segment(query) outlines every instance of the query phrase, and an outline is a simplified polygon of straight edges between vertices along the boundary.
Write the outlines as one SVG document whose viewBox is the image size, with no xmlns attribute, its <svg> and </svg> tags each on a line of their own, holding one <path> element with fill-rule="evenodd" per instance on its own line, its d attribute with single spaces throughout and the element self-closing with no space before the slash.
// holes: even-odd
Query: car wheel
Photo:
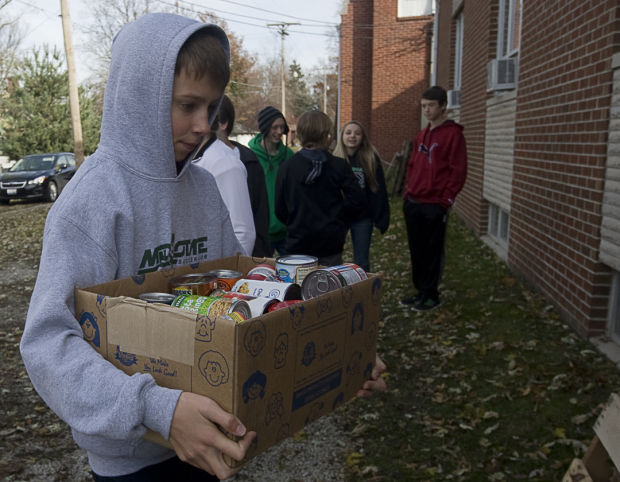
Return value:
<svg viewBox="0 0 620 482">
<path fill-rule="evenodd" d="M 55 182 L 54 183 L 53 181 L 48 183 L 46 193 L 46 197 L 49 202 L 53 202 L 57 199 L 58 193 L 58 188 Z"/>
</svg>

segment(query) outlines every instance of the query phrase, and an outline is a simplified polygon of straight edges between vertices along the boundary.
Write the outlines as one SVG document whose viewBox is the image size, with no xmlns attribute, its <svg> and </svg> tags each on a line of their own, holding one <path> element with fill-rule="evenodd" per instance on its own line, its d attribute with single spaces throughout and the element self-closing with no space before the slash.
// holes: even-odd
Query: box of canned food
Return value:
<svg viewBox="0 0 620 482">
<path fill-rule="evenodd" d="M 258 432 L 246 458 L 253 457 L 354 397 L 374 365 L 383 284 L 380 274 L 365 273 L 350 263 L 328 269 L 319 266 L 305 274 L 302 283 L 280 280 L 274 276 L 277 260 L 240 256 L 163 270 L 75 290 L 75 315 L 89 344 L 113 365 L 128 374 L 148 373 L 163 387 L 189 391 L 209 397 L 242 420 L 248 429 Z M 148 432 L 146 438 L 167 445 L 160 433 Z M 255 277 L 257 271 L 266 276 Z"/>
</svg>

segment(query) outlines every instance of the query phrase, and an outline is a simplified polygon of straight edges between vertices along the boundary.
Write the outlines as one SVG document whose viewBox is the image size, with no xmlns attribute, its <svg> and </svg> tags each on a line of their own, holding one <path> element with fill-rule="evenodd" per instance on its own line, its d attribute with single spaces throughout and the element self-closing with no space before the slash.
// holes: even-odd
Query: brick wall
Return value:
<svg viewBox="0 0 620 482">
<path fill-rule="evenodd" d="M 611 276 L 609 269 L 597 260 L 600 235 L 602 197 L 607 145 L 612 78 L 610 61 L 613 53 L 619 48 L 618 35 L 619 8 L 616 0 L 597 1 L 565 0 L 559 9 L 555 2 L 524 1 L 520 70 L 518 94 L 509 263 L 555 301 L 561 309 L 580 331 L 591 335 L 604 330 Z"/>
<path fill-rule="evenodd" d="M 401 150 L 404 141 L 413 139 L 418 131 L 420 124 L 420 115 L 419 100 L 423 91 L 428 87 L 430 80 L 430 72 L 432 29 L 432 17 L 428 16 L 401 18 L 397 18 L 397 0 L 382 1 L 374 3 L 374 28 L 372 78 L 372 123 L 370 127 L 371 139 L 384 160 L 391 160 L 394 153 Z"/>
<path fill-rule="evenodd" d="M 468 171 L 466 184 L 457 199 L 455 209 L 468 226 L 478 235 L 486 232 L 487 222 L 487 207 L 482 198 L 483 181 L 486 111 L 486 66 L 489 60 L 494 57 L 495 48 L 491 38 L 494 2 L 490 0 L 466 0 L 463 7 L 464 23 L 464 45 L 461 90 L 461 106 L 459 114 L 460 122 L 464 127 L 468 156 Z M 443 0 L 440 8 L 451 8 L 451 1 Z M 452 31 L 452 25 L 440 25 L 440 29 Z M 443 59 L 439 61 L 451 62 L 451 59 Z"/>
<path fill-rule="evenodd" d="M 353 119 L 360 121 L 369 129 L 371 118 L 371 106 L 370 101 L 372 89 L 372 68 L 373 0 L 348 0 L 346 7 L 346 13 L 341 16 L 341 31 L 340 54 L 341 69 L 340 84 L 340 126 Z"/>
<path fill-rule="evenodd" d="M 397 0 L 386 0 L 379 2 L 368 0 L 349 0 L 341 20 L 341 82 L 340 126 L 354 118 L 366 126 L 371 139 L 384 161 L 390 161 L 395 153 L 401 150 L 404 142 L 413 139 L 420 126 L 419 98 L 430 82 L 430 55 L 432 24 L 432 16 L 397 19 Z"/>
</svg>

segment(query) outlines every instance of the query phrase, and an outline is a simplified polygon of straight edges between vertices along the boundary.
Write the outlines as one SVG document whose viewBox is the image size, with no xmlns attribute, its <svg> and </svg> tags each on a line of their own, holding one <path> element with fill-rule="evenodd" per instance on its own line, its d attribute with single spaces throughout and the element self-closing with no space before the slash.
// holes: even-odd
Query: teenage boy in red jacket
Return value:
<svg viewBox="0 0 620 482">
<path fill-rule="evenodd" d="M 434 86 L 423 93 L 421 103 L 424 115 L 429 122 L 426 128 L 419 132 L 416 138 L 414 148 L 408 163 L 403 208 L 407 229 L 412 268 L 412 280 L 417 293 L 400 301 L 404 304 L 411 305 L 415 311 L 426 311 L 436 308 L 440 303 L 438 288 L 443 269 L 445 236 L 448 212 L 466 179 L 467 165 L 466 145 L 462 126 L 447 118 L 447 92 L 439 86 Z"/>
</svg>

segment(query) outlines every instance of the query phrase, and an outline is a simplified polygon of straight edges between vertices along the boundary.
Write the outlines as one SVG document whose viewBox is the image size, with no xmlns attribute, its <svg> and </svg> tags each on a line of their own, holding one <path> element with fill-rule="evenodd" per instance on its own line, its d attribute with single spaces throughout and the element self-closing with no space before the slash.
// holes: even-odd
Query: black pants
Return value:
<svg viewBox="0 0 620 482">
<path fill-rule="evenodd" d="M 421 296 L 437 300 L 439 296 L 438 287 L 442 276 L 444 260 L 444 248 L 448 211 L 438 204 L 427 204 L 417 203 L 406 199 L 403 206 L 404 217 L 406 222 L 412 269 L 412 278 L 413 284 Z"/>
<path fill-rule="evenodd" d="M 215 482 L 220 480 L 218 478 L 202 470 L 182 461 L 177 456 L 157 464 L 145 467 L 137 472 L 127 475 L 112 477 L 105 477 L 92 473 L 95 482 L 167 482 L 173 481 L 194 482 Z"/>
</svg>

